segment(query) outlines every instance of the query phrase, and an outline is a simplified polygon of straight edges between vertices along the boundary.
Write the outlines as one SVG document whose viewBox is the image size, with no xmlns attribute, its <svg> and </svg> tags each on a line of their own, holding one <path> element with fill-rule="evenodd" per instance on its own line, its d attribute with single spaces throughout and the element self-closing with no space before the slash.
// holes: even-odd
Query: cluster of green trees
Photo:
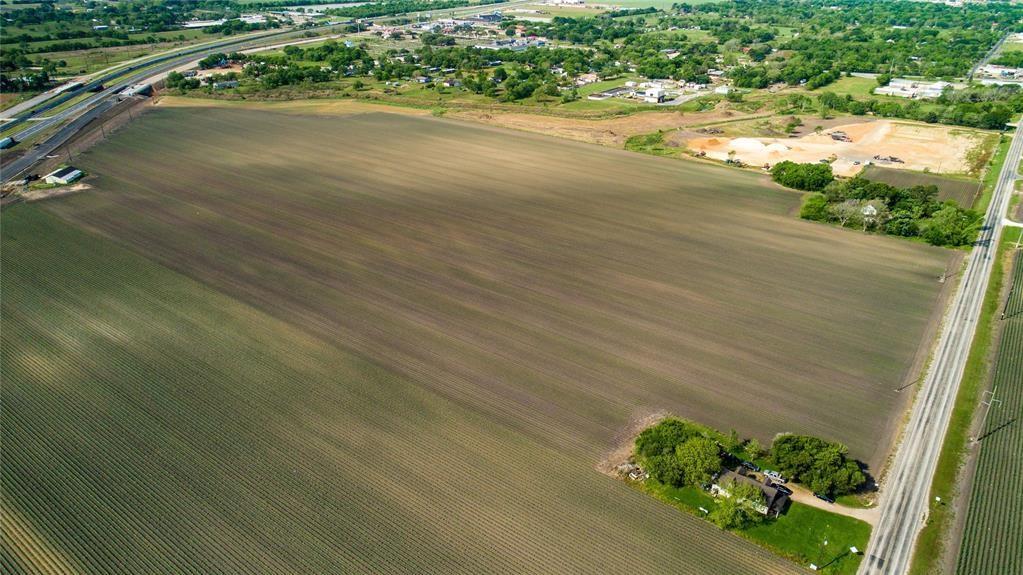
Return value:
<svg viewBox="0 0 1023 575">
<path fill-rule="evenodd" d="M 687 486 L 704 487 L 722 469 L 727 453 L 713 432 L 689 422 L 674 418 L 669 418 L 645 430 L 637 437 L 635 453 L 645 470 L 658 482 L 677 487 Z M 762 491 L 754 485 L 738 483 L 733 485 L 721 486 L 729 491 L 731 497 L 722 497 L 709 516 L 710 520 L 723 529 L 741 529 L 764 520 L 764 516 L 757 511 L 756 507 L 765 503 Z"/>
<path fill-rule="evenodd" d="M 965 9 L 934 3 L 923 4 L 909 1 L 867 2 L 860 0 L 783 0 L 767 3 L 750 0 L 733 0 L 692 6 L 676 5 L 677 14 L 670 21 L 678 27 L 697 27 L 710 31 L 723 44 L 734 42 L 746 50 L 754 64 L 734 71 L 733 78 L 740 87 L 761 88 L 775 82 L 784 82 L 791 85 L 804 83 L 812 88 L 826 85 L 847 72 L 868 72 L 935 77 L 963 76 L 990 48 L 1003 33 L 1014 28 L 1023 16 L 1021 7 L 1004 3 L 972 4 Z"/>
<path fill-rule="evenodd" d="M 829 163 L 797 163 L 789 161 L 783 161 L 778 163 L 771 168 L 772 179 L 781 185 L 795 189 L 807 191 L 820 191 L 834 181 L 833 171 Z"/>
<path fill-rule="evenodd" d="M 604 16 L 585 18 L 575 18 L 555 17 L 549 22 L 540 22 L 526 21 L 526 34 L 566 41 L 576 44 L 595 45 L 599 40 L 612 41 L 637 35 L 643 32 L 645 28 L 645 21 L 641 19 L 619 20 Z"/>
<path fill-rule="evenodd" d="M 131 38 L 131 35 L 143 32 L 150 34 L 180 29 L 180 22 L 193 18 L 212 19 L 229 19 L 224 25 L 205 28 L 203 32 L 229 34 L 237 32 L 279 26 L 276 22 L 248 24 L 236 19 L 244 9 L 252 9 L 241 3 L 225 0 L 178 0 L 174 2 L 95 2 L 82 0 L 82 9 L 66 9 L 49 2 L 4 12 L 7 25 L 13 25 L 25 31 L 5 36 L 5 44 L 27 44 L 44 42 L 48 44 L 30 52 L 63 50 L 68 45 L 91 47 L 107 45 L 126 45 L 144 42 L 146 38 Z M 105 29 L 94 29 L 96 23 L 104 25 L 111 23 L 117 24 Z M 66 41 L 91 39 L 93 42 L 64 42 L 52 44 L 56 40 Z M 154 36 L 152 42 L 158 41 Z"/>
<path fill-rule="evenodd" d="M 649 78 L 668 78 L 709 84 L 708 70 L 715 67 L 719 50 L 718 43 L 709 41 L 691 42 L 686 34 L 675 31 L 669 34 L 664 33 L 665 22 L 663 18 L 655 25 L 642 17 L 620 21 L 605 15 L 591 18 L 555 18 L 549 23 L 525 21 L 515 23 L 526 26 L 526 35 L 537 35 L 592 47 L 577 67 L 579 71 L 592 70 L 604 76 L 620 75 L 631 68 Z"/>
<path fill-rule="evenodd" d="M 472 47 L 427 45 L 415 50 L 390 51 L 376 62 L 363 46 L 347 46 L 331 40 L 318 47 L 304 49 L 290 45 L 280 53 L 250 55 L 243 77 L 257 79 L 262 87 L 268 89 L 307 82 L 328 82 L 343 76 L 372 75 L 378 80 L 408 79 L 432 69 L 454 70 L 455 77 L 461 78 L 466 89 L 504 101 L 515 101 L 534 96 L 540 98 L 571 98 L 573 93 L 570 89 L 563 94 L 562 87 L 575 74 L 586 70 L 588 51 L 571 49 L 550 49 L 533 47 L 523 51 L 502 50 L 488 51 Z M 234 55 L 215 54 L 203 60 L 199 67 L 215 67 Z M 552 72 L 553 67 L 563 67 L 567 76 L 561 76 Z M 188 82 L 177 85 L 185 89 L 192 87 Z"/>
<path fill-rule="evenodd" d="M 374 70 L 374 60 L 363 46 L 350 46 L 330 40 L 319 46 L 304 49 L 297 46 L 286 46 L 282 53 L 245 55 L 238 53 L 227 54 L 219 53 L 210 55 L 199 62 L 199 67 L 203 69 L 213 68 L 229 62 L 247 62 L 241 77 L 255 80 L 263 89 L 270 89 L 307 82 L 320 83 L 334 80 L 341 76 L 366 75 Z M 167 87 L 187 90 L 199 88 L 198 82 L 180 75 L 167 78 Z"/>
<path fill-rule="evenodd" d="M 189 90 L 199 88 L 201 85 L 201 81 L 197 78 L 184 76 L 182 73 L 175 71 L 170 72 L 165 80 L 165 86 L 170 89 Z"/>
<path fill-rule="evenodd" d="M 52 82 L 51 77 L 48 71 L 42 70 L 43 71 L 34 72 L 16 76 L 9 76 L 5 74 L 0 74 L 0 91 L 5 92 L 14 92 L 41 91 L 50 87 Z"/>
<path fill-rule="evenodd" d="M 1023 19 L 1023 5 L 989 4 L 959 8 L 900 0 L 882 3 L 859 0 L 780 0 L 774 4 L 748 0 L 727 0 L 694 6 L 679 3 L 670 12 L 644 8 L 582 18 L 555 17 L 551 22 L 505 21 L 510 35 L 519 24 L 530 34 L 571 42 L 585 49 L 482 50 L 453 44 L 453 38 L 432 31 L 422 35 L 423 47 L 412 52 L 387 52 L 375 65 L 347 63 L 345 72 L 333 64 L 327 73 L 307 67 L 313 58 L 274 61 L 255 69 L 268 87 L 300 82 L 330 81 L 340 74 L 371 74 L 379 80 L 410 78 L 429 68 L 453 69 L 469 90 L 502 100 L 518 100 L 535 95 L 572 99 L 566 78 L 549 70 L 561 66 L 568 77 L 590 71 L 609 78 L 633 71 L 647 77 L 709 83 L 709 71 L 729 67 L 729 75 L 736 87 L 763 88 L 777 82 L 819 89 L 854 71 L 943 76 L 965 73 L 1002 35 Z M 1023 113 L 1023 94 L 1018 91 L 980 87 L 948 93 L 934 102 L 852 97 L 823 92 L 813 105 L 826 114 L 831 112 L 901 118 L 991 129 L 1000 128 L 1016 114 Z M 356 18 L 445 9 L 466 5 L 469 0 L 395 0 L 386 2 L 336 8 L 329 13 Z M 235 0 L 186 0 L 186 6 L 211 6 L 222 11 L 232 9 Z M 510 64 L 507 79 L 488 76 L 496 59 Z"/>
<path fill-rule="evenodd" d="M 965 246 L 975 241 L 983 216 L 976 211 L 962 208 L 951 200 L 940 202 L 937 198 L 938 190 L 934 185 L 900 188 L 859 177 L 831 182 L 819 192 L 806 196 L 799 215 L 804 219 L 836 223 L 845 227 L 859 228 L 902 237 L 920 237 L 932 245 L 945 246 Z"/>
<path fill-rule="evenodd" d="M 873 115 L 883 117 L 902 118 L 933 123 L 939 123 L 987 129 L 1001 129 L 1016 115 L 1023 112 L 1023 94 L 1018 86 L 1004 86 L 998 87 L 979 86 L 961 90 L 946 90 L 941 97 L 932 102 L 913 100 L 902 102 L 872 98 L 860 100 L 849 95 L 839 96 L 831 92 L 823 92 L 818 97 L 819 109 L 825 114 L 835 111 L 858 115 Z"/>
<path fill-rule="evenodd" d="M 688 422 L 679 419 L 669 418 L 645 430 L 636 438 L 635 453 L 653 478 L 662 483 L 675 486 L 703 486 L 717 473 L 721 470 L 723 463 L 721 449 L 715 439 L 711 437 L 708 431 Z"/>
<path fill-rule="evenodd" d="M 998 65 L 1017 68 L 1023 67 L 1023 51 L 1018 51 L 1014 50 L 1001 53 L 992 63 Z"/>
<path fill-rule="evenodd" d="M 846 446 L 810 436 L 784 434 L 777 436 L 768 453 L 754 440 L 743 442 L 735 431 L 726 435 L 682 419 L 668 418 L 640 433 L 635 442 L 635 457 L 653 479 L 665 485 L 705 487 L 726 465 L 737 465 L 740 458 L 760 459 L 764 457 L 786 477 L 805 485 L 815 492 L 835 496 L 855 492 L 867 481 L 866 476 L 857 462 L 848 458 Z M 742 528 L 764 519 L 754 508 L 765 501 L 759 488 L 746 484 L 723 486 L 732 496 L 719 499 L 709 518 L 723 528 Z"/>
<path fill-rule="evenodd" d="M 861 487 L 867 480 L 858 463 L 847 458 L 847 449 L 844 445 L 827 441 L 813 436 L 786 434 L 775 437 L 770 450 L 770 460 L 787 479 L 804 484 L 816 493 L 834 496 L 852 493 Z"/>
<path fill-rule="evenodd" d="M 742 443 L 733 431 L 729 437 L 684 420 L 669 418 L 641 432 L 635 443 L 635 454 L 651 477 L 661 483 L 674 486 L 705 486 L 722 468 L 728 460 L 735 462 L 734 452 L 755 458 L 763 453 L 758 444 Z M 817 493 L 835 496 L 856 492 L 866 481 L 866 476 L 857 462 L 848 458 L 848 450 L 844 445 L 805 435 L 781 434 L 775 438 L 767 455 L 768 461 L 788 479 L 805 485 Z"/>
</svg>

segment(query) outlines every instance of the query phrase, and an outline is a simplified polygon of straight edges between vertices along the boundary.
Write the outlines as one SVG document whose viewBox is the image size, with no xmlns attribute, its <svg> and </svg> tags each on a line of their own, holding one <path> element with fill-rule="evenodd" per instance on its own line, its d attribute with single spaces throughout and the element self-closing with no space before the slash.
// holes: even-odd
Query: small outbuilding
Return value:
<svg viewBox="0 0 1023 575">
<path fill-rule="evenodd" d="M 71 166 L 69 166 L 57 170 L 46 175 L 44 179 L 45 183 L 50 184 L 66 185 L 71 183 L 82 177 L 84 175 L 82 171 Z"/>
</svg>

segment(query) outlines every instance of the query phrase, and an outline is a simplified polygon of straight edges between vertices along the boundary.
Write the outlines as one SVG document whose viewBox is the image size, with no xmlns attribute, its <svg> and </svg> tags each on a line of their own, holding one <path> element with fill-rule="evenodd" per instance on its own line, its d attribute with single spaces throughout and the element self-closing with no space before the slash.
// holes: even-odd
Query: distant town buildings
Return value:
<svg viewBox="0 0 1023 575">
<path fill-rule="evenodd" d="M 506 40 L 498 40 L 490 43 L 474 45 L 476 48 L 486 50 L 495 50 L 508 49 L 516 52 L 525 50 L 531 47 L 544 47 L 547 41 L 543 39 L 508 39 Z"/>
<path fill-rule="evenodd" d="M 218 19 L 216 20 L 193 20 L 180 23 L 183 28 L 189 29 L 204 28 L 222 25 L 228 21 L 227 19 Z M 267 21 L 266 16 L 262 14 L 242 14 L 238 19 L 247 24 L 261 24 Z"/>
<path fill-rule="evenodd" d="M 991 85 L 1014 84 L 1023 83 L 1023 68 L 1016 68 L 991 64 L 987 64 L 979 68 L 975 74 L 976 80 L 983 84 Z"/>
<path fill-rule="evenodd" d="M 953 84 L 943 81 L 937 81 L 931 82 L 901 78 L 891 79 L 888 85 L 878 87 L 874 89 L 874 94 L 892 96 L 913 99 L 921 99 L 936 98 L 940 97 L 945 89 L 950 88 L 956 88 Z"/>
</svg>

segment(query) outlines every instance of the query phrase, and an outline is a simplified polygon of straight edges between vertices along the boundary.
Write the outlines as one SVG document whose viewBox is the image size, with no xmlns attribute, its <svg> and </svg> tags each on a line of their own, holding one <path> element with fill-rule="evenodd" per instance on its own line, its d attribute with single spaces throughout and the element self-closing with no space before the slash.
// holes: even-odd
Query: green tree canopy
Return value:
<svg viewBox="0 0 1023 575">
<path fill-rule="evenodd" d="M 866 478 L 855 461 L 847 459 L 847 448 L 842 444 L 830 442 L 811 436 L 786 434 L 778 437 L 773 442 L 770 454 L 772 460 L 782 473 L 791 479 L 805 484 L 816 492 L 831 495 L 838 495 L 853 492 L 865 482 Z"/>
<path fill-rule="evenodd" d="M 821 191 L 834 180 L 834 178 L 830 164 L 824 163 L 797 163 L 789 161 L 781 161 L 771 169 L 772 179 L 783 186 L 806 191 Z"/>
<path fill-rule="evenodd" d="M 765 504 L 762 491 L 754 485 L 743 483 L 736 483 L 732 482 L 721 486 L 728 492 L 729 496 L 722 495 L 718 499 L 718 505 L 709 515 L 710 520 L 723 529 L 742 529 L 763 521 L 764 516 L 757 511 L 756 506 Z"/>
<path fill-rule="evenodd" d="M 714 440 L 703 437 L 694 437 L 679 445 L 676 451 L 676 456 L 683 471 L 685 484 L 700 486 L 708 482 L 714 474 L 721 470 L 722 460 L 720 453 L 720 448 Z"/>
</svg>

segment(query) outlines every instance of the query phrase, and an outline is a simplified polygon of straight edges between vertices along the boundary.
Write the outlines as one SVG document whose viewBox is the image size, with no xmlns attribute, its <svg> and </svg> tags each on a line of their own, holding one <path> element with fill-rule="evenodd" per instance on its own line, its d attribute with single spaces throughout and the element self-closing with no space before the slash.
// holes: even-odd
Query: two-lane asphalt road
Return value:
<svg viewBox="0 0 1023 575">
<path fill-rule="evenodd" d="M 930 497 L 930 488 L 976 328 L 1004 224 L 1003 220 L 1012 193 L 1023 148 L 1023 128 L 1016 130 L 985 217 L 985 224 L 977 245 L 968 257 L 966 269 L 944 322 L 937 348 L 912 410 L 911 417 L 882 491 L 880 504 L 881 516 L 873 532 L 859 573 L 873 575 L 902 575 L 908 571 L 918 533 L 924 524 Z"/>
</svg>

